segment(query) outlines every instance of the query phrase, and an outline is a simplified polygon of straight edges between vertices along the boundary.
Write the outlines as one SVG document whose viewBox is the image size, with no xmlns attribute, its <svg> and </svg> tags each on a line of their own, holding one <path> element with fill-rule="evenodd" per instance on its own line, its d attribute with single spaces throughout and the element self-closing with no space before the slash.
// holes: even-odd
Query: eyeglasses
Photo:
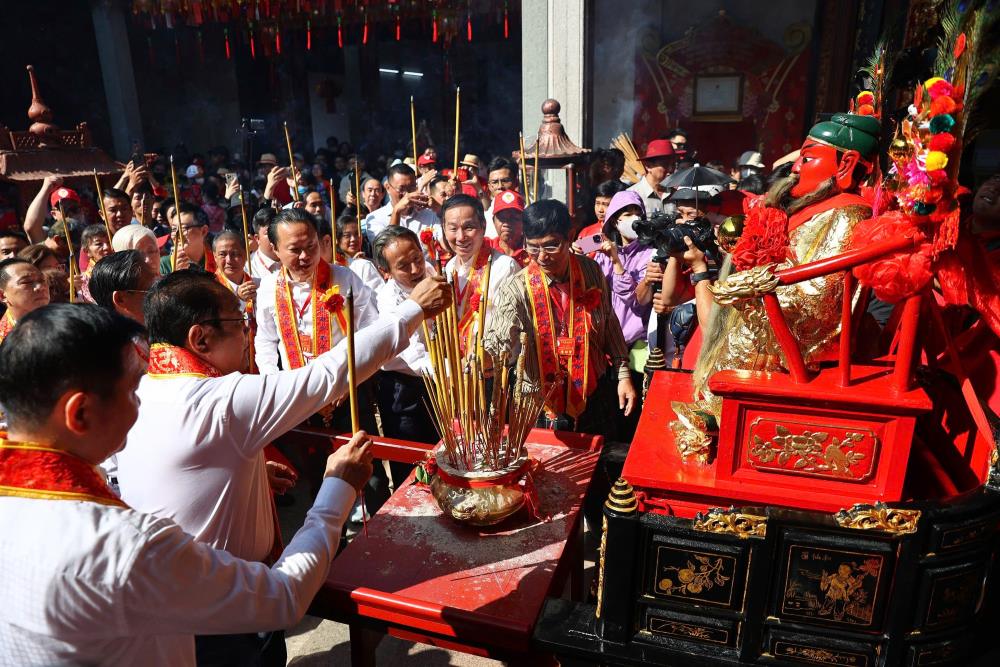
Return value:
<svg viewBox="0 0 1000 667">
<path fill-rule="evenodd" d="M 543 253 L 547 255 L 552 255 L 557 253 L 562 250 L 565 244 L 564 241 L 556 244 L 548 244 L 543 246 L 539 246 L 527 243 L 523 246 L 526 253 L 532 256 L 536 256 Z"/>
<path fill-rule="evenodd" d="M 241 322 L 243 327 L 244 331 L 248 330 L 250 325 L 251 317 L 249 313 L 243 313 L 241 317 L 237 318 L 214 318 L 197 322 L 195 324 L 204 325 L 220 324 L 226 322 Z"/>
</svg>

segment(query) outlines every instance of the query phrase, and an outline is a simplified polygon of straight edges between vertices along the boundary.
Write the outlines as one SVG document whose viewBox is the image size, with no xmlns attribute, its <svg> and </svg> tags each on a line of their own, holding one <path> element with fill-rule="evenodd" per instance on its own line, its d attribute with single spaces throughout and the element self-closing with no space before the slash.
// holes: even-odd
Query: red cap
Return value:
<svg viewBox="0 0 1000 667">
<path fill-rule="evenodd" d="M 157 237 L 157 248 L 162 249 L 170 241 L 171 235 L 169 234 L 164 234 L 163 236 Z"/>
<path fill-rule="evenodd" d="M 73 201 L 80 205 L 81 200 L 78 194 L 74 190 L 61 186 L 53 191 L 50 196 L 50 207 L 56 208 L 59 201 L 66 199 Z"/>
<path fill-rule="evenodd" d="M 478 192 L 476 188 L 473 184 L 469 183 L 461 183 L 461 192 L 470 196 L 478 198 Z"/>
<path fill-rule="evenodd" d="M 432 165 L 436 164 L 436 160 L 426 155 L 420 155 L 417 160 L 417 166 L 423 166 Z"/>
<path fill-rule="evenodd" d="M 523 211 L 525 207 L 523 198 L 518 192 L 511 190 L 504 190 L 496 195 L 493 202 L 493 214 L 495 215 L 504 210 L 513 209 L 519 211 Z"/>
<path fill-rule="evenodd" d="M 676 154 L 670 141 L 665 139 L 658 139 L 649 142 L 646 154 L 640 160 L 646 160 L 664 157 L 670 157 Z"/>
</svg>

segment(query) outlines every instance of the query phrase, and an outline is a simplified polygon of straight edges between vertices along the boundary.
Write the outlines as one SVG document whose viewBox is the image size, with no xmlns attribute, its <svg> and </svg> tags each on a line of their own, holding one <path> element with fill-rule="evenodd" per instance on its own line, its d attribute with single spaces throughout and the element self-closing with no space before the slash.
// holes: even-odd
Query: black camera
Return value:
<svg viewBox="0 0 1000 667">
<path fill-rule="evenodd" d="M 693 244 L 703 252 L 710 263 L 720 264 L 721 258 L 719 249 L 711 222 L 704 217 L 689 221 L 683 221 L 677 212 L 659 212 L 653 214 L 649 219 L 635 222 L 633 226 L 640 244 L 658 250 L 654 261 L 665 261 L 670 255 L 681 254 L 688 249 L 683 237 L 689 237 Z"/>
</svg>

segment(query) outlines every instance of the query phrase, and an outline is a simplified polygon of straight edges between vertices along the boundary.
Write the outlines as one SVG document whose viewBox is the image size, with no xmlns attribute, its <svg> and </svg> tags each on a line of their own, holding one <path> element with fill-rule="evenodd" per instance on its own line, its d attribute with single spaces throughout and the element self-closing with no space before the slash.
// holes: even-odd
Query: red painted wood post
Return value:
<svg viewBox="0 0 1000 667">
<path fill-rule="evenodd" d="M 852 336 L 853 332 L 852 321 L 852 298 L 854 290 L 854 277 L 850 270 L 844 274 L 842 304 L 841 327 L 839 346 L 839 385 L 846 388 L 850 385 L 851 371 Z"/>
<path fill-rule="evenodd" d="M 918 294 L 907 298 L 904 305 L 900 325 L 899 346 L 897 351 L 893 375 L 895 390 L 899 393 L 908 391 L 911 387 L 913 365 L 916 351 L 916 332 L 919 318 L 922 295 Z"/>
<path fill-rule="evenodd" d="M 784 355 L 791 376 L 796 383 L 806 383 L 809 378 L 798 343 L 787 324 L 783 314 L 776 293 L 771 292 L 764 295 L 763 299 L 766 312 L 778 343 Z"/>
</svg>

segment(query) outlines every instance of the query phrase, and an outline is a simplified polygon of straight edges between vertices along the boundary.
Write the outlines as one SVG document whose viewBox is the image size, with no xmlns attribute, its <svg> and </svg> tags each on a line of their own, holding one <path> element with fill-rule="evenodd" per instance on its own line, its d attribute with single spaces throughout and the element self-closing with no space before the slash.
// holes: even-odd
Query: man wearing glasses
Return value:
<svg viewBox="0 0 1000 667">
<path fill-rule="evenodd" d="M 600 434 L 609 437 L 616 421 L 612 406 L 617 404 L 627 417 L 638 401 L 628 366 L 628 352 L 618 320 L 612 309 L 607 282 L 595 261 L 571 252 L 569 236 L 571 221 L 566 205 L 554 200 L 541 200 L 526 208 L 523 217 L 525 250 L 532 259 L 527 266 L 501 285 L 494 298 L 495 314 L 488 321 L 483 346 L 496 357 L 506 347 L 515 359 L 519 353 L 522 333 L 533 354 L 528 354 L 523 381 L 542 384 L 545 390 L 553 389 L 537 425 L 546 428 Z"/>
<path fill-rule="evenodd" d="M 215 274 L 216 268 L 214 257 L 207 251 L 206 242 L 208 234 L 208 218 L 201 209 L 183 200 L 180 205 L 180 219 L 178 223 L 177 207 L 171 206 L 168 212 L 172 243 L 181 242 L 176 254 L 172 251 L 160 260 L 160 275 L 167 275 L 173 271 L 188 268 L 196 268 Z M 183 241 L 180 241 L 178 227 L 179 222 L 183 230 Z"/>
<path fill-rule="evenodd" d="M 419 235 L 424 228 L 438 228 L 439 220 L 430 208 L 430 197 L 417 191 L 415 172 L 408 165 L 400 163 L 389 168 L 387 176 L 387 189 L 390 200 L 387 204 L 369 214 L 362 224 L 370 242 L 384 229 L 391 225 L 402 225 Z"/>
<path fill-rule="evenodd" d="M 347 392 L 346 344 L 343 340 L 301 368 L 268 375 L 243 374 L 249 344 L 247 320 L 236 296 L 211 275 L 198 271 L 179 271 L 160 280 L 146 296 L 145 313 L 150 345 L 148 370 L 138 386 L 139 414 L 117 459 L 122 500 L 135 510 L 171 519 L 196 540 L 246 560 L 273 564 L 281 551 L 263 450 L 266 445 Z M 357 332 L 357 380 L 366 381 L 381 365 L 404 350 L 425 316 L 433 317 L 450 302 L 448 286 L 441 279 L 429 278 L 418 284 L 398 307 Z M 284 640 L 278 633 L 196 637 L 197 664 L 285 664 Z M 357 493 L 351 487 L 338 501 L 343 517 Z M 230 583 L 236 591 L 247 585 L 240 579 Z"/>
<path fill-rule="evenodd" d="M 489 163 L 487 182 L 491 204 L 484 214 L 487 220 L 486 237 L 492 239 L 497 238 L 499 233 L 495 225 L 494 217 L 494 207 L 497 195 L 506 190 L 518 190 L 517 167 L 513 161 L 503 156 L 497 156 Z"/>
</svg>

